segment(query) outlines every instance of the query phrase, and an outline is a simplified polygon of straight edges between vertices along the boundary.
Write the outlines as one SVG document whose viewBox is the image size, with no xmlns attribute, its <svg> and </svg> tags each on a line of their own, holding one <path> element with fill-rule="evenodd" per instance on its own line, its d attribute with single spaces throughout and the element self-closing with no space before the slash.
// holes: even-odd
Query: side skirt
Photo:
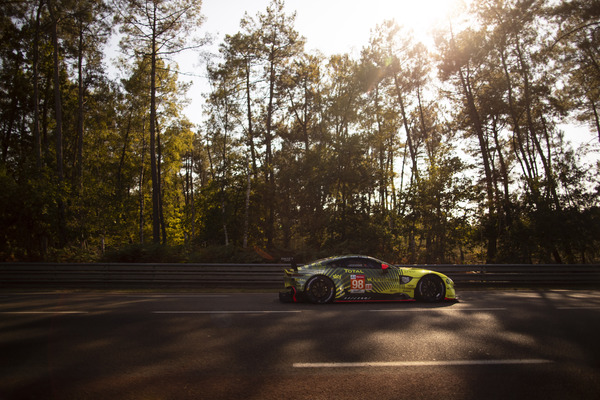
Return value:
<svg viewBox="0 0 600 400">
<path fill-rule="evenodd" d="M 387 295 L 375 293 L 362 293 L 358 294 L 354 293 L 347 293 L 338 299 L 335 299 L 335 302 L 408 302 L 414 301 L 416 300 L 405 294 L 397 294 Z"/>
</svg>

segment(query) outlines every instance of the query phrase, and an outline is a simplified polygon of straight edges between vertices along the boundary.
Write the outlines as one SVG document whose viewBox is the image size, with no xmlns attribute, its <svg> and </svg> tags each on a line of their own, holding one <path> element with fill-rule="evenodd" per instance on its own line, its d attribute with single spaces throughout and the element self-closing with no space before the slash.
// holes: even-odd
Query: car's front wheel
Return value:
<svg viewBox="0 0 600 400">
<path fill-rule="evenodd" d="M 435 302 L 443 300 L 445 297 L 445 287 L 444 283 L 441 278 L 436 275 L 426 275 L 420 279 L 417 286 L 415 295 L 416 295 L 417 300 L 428 302 Z"/>
<path fill-rule="evenodd" d="M 323 304 L 331 302 L 333 300 L 335 292 L 335 287 L 332 281 L 328 278 L 324 276 L 315 276 L 309 280 L 306 286 L 305 291 L 306 298 L 311 302 L 317 304 Z"/>
</svg>

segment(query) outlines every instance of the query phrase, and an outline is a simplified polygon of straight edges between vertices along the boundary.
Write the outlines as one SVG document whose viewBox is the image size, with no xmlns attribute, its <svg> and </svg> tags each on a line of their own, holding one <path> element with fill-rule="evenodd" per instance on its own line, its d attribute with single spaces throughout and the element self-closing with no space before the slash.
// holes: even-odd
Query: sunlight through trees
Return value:
<svg viewBox="0 0 600 400">
<path fill-rule="evenodd" d="M 230 32 L 219 45 L 219 55 L 207 65 L 208 88 L 201 126 L 193 126 L 183 113 L 188 86 L 181 83 L 173 54 L 205 44 L 191 34 L 202 22 L 200 1 L 182 0 L 62 1 L 31 1 L 1 3 L 0 36 L 5 44 L 0 51 L 0 216 L 1 224 L 0 257 L 4 260 L 99 260 L 109 252 L 168 252 L 162 261 L 253 260 L 263 255 L 297 254 L 304 257 L 360 252 L 401 263 L 584 263 L 600 261 L 600 67 L 600 1 L 475 0 L 459 19 L 440 25 L 433 36 L 435 46 L 426 46 L 407 28 L 390 19 L 372 28 L 370 41 L 357 56 L 338 54 L 329 56 L 305 50 L 305 40 L 295 27 L 295 14 L 286 9 L 284 0 L 272 0 L 264 11 L 242 18 L 238 32 Z M 121 80 L 108 78 L 101 52 L 111 35 L 111 23 L 122 33 Z M 574 144 L 564 126 L 584 123 L 589 129 L 588 142 Z"/>
</svg>

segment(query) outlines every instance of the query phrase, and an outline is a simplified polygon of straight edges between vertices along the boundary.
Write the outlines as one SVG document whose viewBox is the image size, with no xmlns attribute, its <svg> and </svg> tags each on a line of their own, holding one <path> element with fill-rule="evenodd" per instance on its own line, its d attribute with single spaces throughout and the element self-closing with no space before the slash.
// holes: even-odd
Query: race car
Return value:
<svg viewBox="0 0 600 400">
<path fill-rule="evenodd" d="M 312 303 L 321 304 L 333 302 L 368 301 L 390 301 L 417 300 L 425 302 L 437 302 L 445 300 L 457 300 L 453 281 L 443 274 L 425 269 L 395 266 L 371 257 L 359 255 L 350 255 L 321 259 L 299 267 L 295 266 L 284 271 L 284 278 L 285 290 L 279 293 L 279 297 L 282 302 L 298 302 L 306 300 Z"/>
</svg>

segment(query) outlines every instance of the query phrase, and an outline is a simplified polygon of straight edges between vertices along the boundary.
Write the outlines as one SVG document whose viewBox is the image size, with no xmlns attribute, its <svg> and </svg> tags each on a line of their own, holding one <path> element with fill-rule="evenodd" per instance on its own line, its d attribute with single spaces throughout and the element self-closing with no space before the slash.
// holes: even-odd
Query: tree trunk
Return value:
<svg viewBox="0 0 600 400">
<path fill-rule="evenodd" d="M 598 110 L 595 103 L 592 99 L 589 99 L 593 111 L 595 124 L 596 132 L 597 132 L 599 141 L 600 141 L 600 119 L 599 115 Z"/>
<path fill-rule="evenodd" d="M 143 133 L 145 129 L 145 120 L 142 127 L 142 144 L 141 159 L 139 179 L 138 181 L 139 187 L 139 236 L 140 244 L 144 244 L 144 226 L 145 222 L 144 213 L 144 190 L 143 186 L 144 182 L 144 168 L 145 162 L 146 146 L 145 137 Z"/>
<path fill-rule="evenodd" d="M 154 36 L 156 31 L 156 26 L 154 26 L 151 47 L 151 74 L 150 78 L 151 82 L 150 127 L 150 158 L 151 170 L 152 192 L 152 215 L 153 237 L 153 243 L 159 244 L 161 239 L 160 224 L 160 186 L 157 166 L 156 145 L 156 120 L 157 116 L 156 109 L 156 64 L 157 60 L 156 37 Z"/>
<path fill-rule="evenodd" d="M 254 137 L 252 115 L 251 91 L 250 80 L 251 71 L 250 70 L 249 60 L 247 60 L 246 69 L 246 102 L 247 108 L 248 130 L 248 144 L 250 148 L 252 164 L 252 171 L 254 176 L 256 176 L 257 172 L 256 154 L 254 144 Z"/>
<path fill-rule="evenodd" d="M 32 67 L 33 71 L 33 94 L 34 122 L 33 128 L 34 150 L 34 155 L 36 162 L 36 168 L 41 169 L 42 165 L 41 136 L 39 122 L 40 118 L 39 107 L 39 44 L 40 22 L 40 17 L 44 0 L 40 0 L 37 7 L 35 26 L 35 33 L 33 47 L 33 63 Z"/>
<path fill-rule="evenodd" d="M 84 33 L 83 26 L 79 26 L 79 33 L 78 58 L 77 69 L 78 67 L 78 104 L 77 127 L 77 156 L 76 161 L 77 165 L 76 172 L 76 186 L 80 191 L 83 186 L 83 148 L 84 126 L 84 93 L 83 70 L 83 48 L 84 44 L 83 33 Z"/>
<path fill-rule="evenodd" d="M 157 161 L 156 165 L 157 170 L 158 184 L 158 206 L 161 237 L 161 241 L 163 245 L 167 245 L 167 240 L 166 223 L 164 218 L 163 197 L 163 187 L 161 166 L 162 164 L 162 153 L 160 128 L 156 123 Z"/>
<path fill-rule="evenodd" d="M 412 134 L 411 130 L 409 126 L 401 90 L 400 84 L 396 75 L 394 77 L 395 89 L 403 120 L 403 124 L 406 132 L 407 138 L 407 143 L 411 159 L 411 178 L 410 185 L 411 189 L 414 181 L 419 182 L 419 175 L 418 170 L 416 150 L 413 141 Z"/>
<path fill-rule="evenodd" d="M 461 67 L 458 72 L 463 91 L 467 101 L 468 113 L 470 119 L 474 130 L 478 138 L 484 168 L 489 218 L 486 228 L 486 235 L 488 243 L 487 249 L 486 262 L 491 263 L 495 261 L 497 253 L 497 220 L 495 207 L 493 177 L 490 163 L 487 142 L 485 138 L 483 128 L 475 103 L 470 84 Z"/>
<path fill-rule="evenodd" d="M 61 183 L 64 177 L 63 164 L 63 145 L 62 132 L 63 128 L 61 96 L 60 89 L 60 68 L 59 55 L 58 32 L 58 22 L 55 13 L 51 4 L 48 4 L 48 8 L 52 22 L 53 63 L 54 96 L 55 106 L 56 131 L 55 135 L 56 145 L 56 172 L 59 180 Z"/>
<path fill-rule="evenodd" d="M 267 248 L 272 248 L 274 238 L 275 192 L 275 186 L 273 169 L 272 148 L 272 134 L 273 128 L 272 123 L 274 108 L 275 70 L 273 56 L 271 56 L 269 79 L 269 99 L 267 111 L 265 140 L 266 148 L 266 167 L 267 199 L 267 205 L 268 209 L 266 233 L 267 241 Z M 271 55 L 274 51 L 272 48 Z"/>
<path fill-rule="evenodd" d="M 249 227 L 249 215 L 250 205 L 251 183 L 250 168 L 248 165 L 247 170 L 247 182 L 245 201 L 244 225 L 243 238 L 243 243 L 242 247 L 245 249 L 248 245 Z"/>
<path fill-rule="evenodd" d="M 59 48 L 58 37 L 58 20 L 54 10 L 52 4 L 48 3 L 48 8 L 52 23 L 53 64 L 54 95 L 55 105 L 56 133 L 55 131 L 56 149 L 56 173 L 59 185 L 59 193 L 62 193 L 62 183 L 64 179 L 63 160 L 63 140 L 62 136 L 63 132 L 62 109 L 61 97 L 60 76 Z M 60 194 L 57 200 L 58 210 L 58 220 L 57 222 L 59 247 L 63 247 L 66 242 L 65 211 L 65 205 Z"/>
</svg>

